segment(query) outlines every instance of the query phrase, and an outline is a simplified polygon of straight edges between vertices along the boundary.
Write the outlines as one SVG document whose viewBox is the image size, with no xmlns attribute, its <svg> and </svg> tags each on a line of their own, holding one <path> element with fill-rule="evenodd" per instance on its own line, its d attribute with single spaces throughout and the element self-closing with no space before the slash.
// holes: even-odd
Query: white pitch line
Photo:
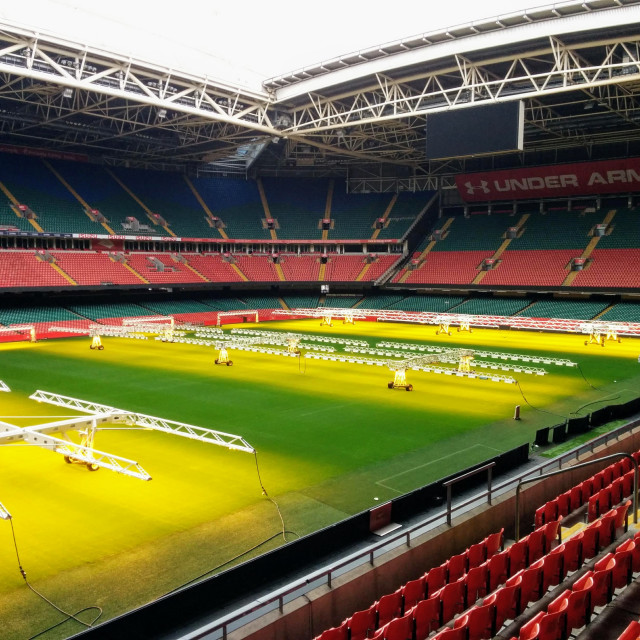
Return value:
<svg viewBox="0 0 640 640">
<path fill-rule="evenodd" d="M 497 451 L 497 450 L 482 444 L 474 444 L 474 445 L 428 462 L 409 469 L 375 482 L 375 484 L 379 485 L 385 488 L 400 494 L 405 493 L 405 491 L 401 491 L 385 484 L 388 481 L 422 468 L 424 468 L 441 461 L 458 455 L 462 452 L 470 450 L 479 447 L 490 449 Z"/>
</svg>

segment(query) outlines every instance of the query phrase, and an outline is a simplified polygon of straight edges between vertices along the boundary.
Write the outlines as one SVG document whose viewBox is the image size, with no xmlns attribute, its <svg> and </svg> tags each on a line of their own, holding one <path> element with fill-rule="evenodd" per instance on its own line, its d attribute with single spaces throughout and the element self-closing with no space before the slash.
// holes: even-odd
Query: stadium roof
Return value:
<svg viewBox="0 0 640 640">
<path fill-rule="evenodd" d="M 49 151 L 73 153 L 114 164 L 240 173 L 350 176 L 391 188 L 432 188 L 461 170 L 635 155 L 640 141 L 640 0 L 571 0 L 540 8 L 515 11 L 449 28 L 438 28 L 307 65 L 295 71 L 275 75 L 252 88 L 238 78 L 208 73 L 201 61 L 190 63 L 180 47 L 157 47 L 157 56 L 128 44 L 123 49 L 73 34 L 53 19 L 45 30 L 30 26 L 3 8 L 4 28 L 0 29 L 0 126 L 5 144 L 40 147 Z M 430 113 L 523 99 L 525 107 L 524 152 L 494 157 L 425 159 L 425 126 Z M 296 16 L 296 31 L 309 39 L 332 39 L 326 17 L 310 23 Z M 286 4 L 278 6 L 279 29 L 265 25 L 269 42 L 293 40 L 285 27 L 291 20 Z M 146 20 L 146 14 L 133 11 L 135 2 L 119 24 L 123 33 Z M 238 28 L 234 36 L 255 59 L 257 64 L 266 56 L 247 45 L 250 33 Z M 194 38 L 202 40 L 206 14 L 191 15 Z M 357 42 L 373 34 L 352 25 L 352 42 Z M 75 3 L 57 0 L 57 5 L 78 13 Z M 149 14 L 148 24 L 139 33 L 152 33 L 156 27 Z M 261 22 L 259 12 L 250 23 Z M 228 46 L 226 55 L 239 50 Z"/>
</svg>

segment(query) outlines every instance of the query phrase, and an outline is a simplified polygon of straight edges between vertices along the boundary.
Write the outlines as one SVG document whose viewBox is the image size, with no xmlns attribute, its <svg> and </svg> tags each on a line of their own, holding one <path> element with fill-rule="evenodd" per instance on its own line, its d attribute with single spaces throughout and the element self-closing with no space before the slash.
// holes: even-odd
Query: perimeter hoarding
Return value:
<svg viewBox="0 0 640 640">
<path fill-rule="evenodd" d="M 640 191 L 640 157 L 626 159 L 536 167 L 458 175 L 456 179 L 456 185 L 462 199 L 467 202 L 478 202 L 540 198 L 611 194 Z"/>
</svg>

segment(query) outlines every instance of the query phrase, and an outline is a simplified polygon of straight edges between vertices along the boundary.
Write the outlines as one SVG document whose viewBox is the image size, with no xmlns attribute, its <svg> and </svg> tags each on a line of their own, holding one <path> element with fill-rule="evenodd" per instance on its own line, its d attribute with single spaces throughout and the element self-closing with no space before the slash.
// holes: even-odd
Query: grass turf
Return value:
<svg viewBox="0 0 640 640">
<path fill-rule="evenodd" d="M 82 466 L 61 464 L 61 458 L 39 448 L 0 446 L 0 499 L 12 512 L 23 565 L 31 582 L 69 612 L 94 604 L 103 607 L 105 619 L 147 602 L 201 575 L 214 572 L 375 504 L 531 440 L 537 428 L 558 422 L 588 402 L 590 411 L 605 403 L 626 401 L 638 387 L 638 341 L 628 340 L 602 348 L 584 345 L 582 336 L 485 330 L 436 337 L 434 327 L 363 323 L 354 326 L 319 327 L 316 321 L 275 322 L 267 328 L 353 338 L 402 340 L 563 357 L 580 362 L 580 369 L 546 365 L 549 376 L 514 374 L 521 386 L 407 371 L 414 393 L 385 388 L 393 374 L 386 368 L 312 360 L 300 363 L 295 359 L 232 350 L 233 367 L 212 366 L 216 353 L 211 347 L 104 338 L 105 351 L 89 351 L 87 339 L 0 345 L 1 377 L 13 391 L 0 397 L 1 415 L 70 415 L 70 411 L 32 402 L 26 397 L 37 388 L 241 435 L 257 449 L 262 483 L 279 504 L 288 533 L 281 535 L 282 524 L 275 506 L 262 496 L 253 456 L 156 432 L 112 430 L 99 432 L 95 447 L 137 460 L 155 478 L 149 484 L 108 472 L 88 473 Z M 18 572 L 10 529 L 0 521 L 0 616 L 4 623 L 3 638 L 26 638 L 64 618 L 27 589 Z M 63 638 L 81 629 L 74 621 L 47 633 L 42 638 Z M 43 420 L 0 418 L 23 427 Z M 511 420 L 515 404 L 522 404 L 521 422 Z"/>
</svg>

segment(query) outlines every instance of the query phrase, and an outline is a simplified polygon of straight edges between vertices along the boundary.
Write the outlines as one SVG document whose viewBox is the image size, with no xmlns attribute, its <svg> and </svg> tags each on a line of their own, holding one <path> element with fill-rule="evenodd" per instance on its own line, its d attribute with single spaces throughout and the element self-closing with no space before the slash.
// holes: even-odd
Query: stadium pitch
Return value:
<svg viewBox="0 0 640 640">
<path fill-rule="evenodd" d="M 621 343 L 584 346 L 584 336 L 487 329 L 436 336 L 435 327 L 384 323 L 320 326 L 317 319 L 241 325 L 243 329 L 268 329 L 337 338 L 366 340 L 372 348 L 383 340 L 567 359 L 580 366 L 531 364 L 546 369 L 546 374 L 498 371 L 518 381 L 510 383 L 406 369 L 413 393 L 387 388 L 394 375 L 388 367 L 309 358 L 279 356 L 230 348 L 234 366 L 214 366 L 217 350 L 212 346 L 104 337 L 105 351 L 90 351 L 88 337 L 0 345 L 0 377 L 12 390 L 0 395 L 0 420 L 24 427 L 78 413 L 28 399 L 38 389 L 240 435 L 257 450 L 257 456 L 150 430 L 108 425 L 96 435 L 96 448 L 138 461 L 154 479 L 146 482 L 102 470 L 90 474 L 83 465 L 65 464 L 62 455 L 20 443 L 0 445 L 0 500 L 13 515 L 13 532 L 7 521 L 0 521 L 0 617 L 3 621 L 2 638 L 27 638 L 62 622 L 39 638 L 64 638 L 80 631 L 83 625 L 66 617 L 28 588 L 19 572 L 13 533 L 29 583 L 63 610 L 77 615 L 85 624 L 110 618 L 336 521 L 534 439 L 536 430 L 608 404 L 621 403 L 635 397 L 640 386 L 640 341 L 624 337 Z M 515 405 L 521 405 L 521 420 L 513 420 Z"/>
</svg>

